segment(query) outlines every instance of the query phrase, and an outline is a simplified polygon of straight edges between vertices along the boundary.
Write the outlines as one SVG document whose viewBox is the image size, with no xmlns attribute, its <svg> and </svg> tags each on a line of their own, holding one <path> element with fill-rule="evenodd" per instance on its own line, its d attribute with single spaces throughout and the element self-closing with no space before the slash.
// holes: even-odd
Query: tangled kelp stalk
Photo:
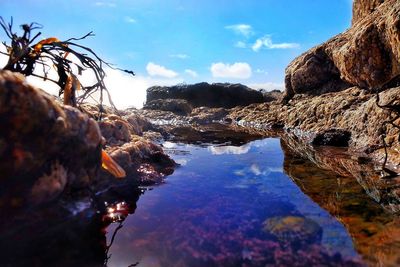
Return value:
<svg viewBox="0 0 400 267">
<path fill-rule="evenodd" d="M 101 115 L 104 93 L 106 93 L 111 106 L 116 109 L 109 92 L 104 82 L 106 74 L 103 68 L 105 66 L 125 72 L 134 75 L 132 71 L 117 68 L 106 62 L 97 55 L 92 49 L 76 43 L 76 42 L 95 35 L 91 32 L 79 38 L 72 38 L 62 41 L 54 37 L 45 39 L 35 43 L 35 40 L 41 35 L 41 31 L 33 35 L 33 31 L 43 28 L 40 24 L 34 23 L 21 25 L 23 32 L 22 37 L 13 31 L 13 18 L 10 23 L 6 23 L 2 17 L 0 17 L 0 25 L 6 33 L 7 37 L 11 40 L 11 44 L 3 43 L 6 48 L 6 53 L 0 51 L 0 53 L 8 56 L 8 61 L 6 65 L 3 69 L 21 73 L 26 76 L 35 76 L 55 83 L 60 87 L 59 92 L 59 96 L 64 95 L 64 102 L 74 106 L 79 105 L 87 99 L 92 98 L 95 92 L 99 92 L 99 99 L 95 101 L 100 105 L 100 112 L 99 119 Z M 81 75 L 84 70 L 91 70 L 95 76 L 96 82 L 88 86 L 83 86 L 77 77 L 73 72 L 73 67 L 77 68 L 77 75 Z M 54 68 L 57 73 L 58 80 L 49 78 L 49 72 Z M 76 62 L 67 58 L 71 54 L 77 58 Z M 82 89 L 82 92 L 77 98 L 75 90 Z M 41 71 L 34 71 L 41 68 Z"/>
</svg>

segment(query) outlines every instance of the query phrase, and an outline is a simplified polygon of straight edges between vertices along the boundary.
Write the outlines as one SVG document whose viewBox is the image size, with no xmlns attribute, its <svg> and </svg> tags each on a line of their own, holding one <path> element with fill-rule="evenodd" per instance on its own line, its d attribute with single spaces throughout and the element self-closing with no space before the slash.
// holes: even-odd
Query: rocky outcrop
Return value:
<svg viewBox="0 0 400 267">
<path fill-rule="evenodd" d="M 283 94 L 283 92 L 279 90 L 275 89 L 276 90 L 269 91 L 262 89 L 260 91 L 263 95 L 264 99 L 264 103 L 265 102 L 279 101 L 282 100 Z"/>
<path fill-rule="evenodd" d="M 164 176 L 172 173 L 175 166 L 174 161 L 164 153 L 161 147 L 139 136 L 150 127 L 150 123 L 137 114 L 129 113 L 120 116 L 113 113 L 107 108 L 101 113 L 102 121 L 98 123 L 90 117 L 96 118 L 100 117 L 98 107 L 84 104 L 81 108 L 85 113 L 73 107 L 60 105 L 54 98 L 41 90 L 28 85 L 23 76 L 7 71 L 0 71 L 0 178 L 2 185 L 0 192 L 0 213 L 4 211 L 4 203 L 13 203 L 14 207 L 7 207 L 7 209 L 39 204 L 52 201 L 64 195 L 72 196 L 79 195 L 90 187 L 95 191 L 107 188 L 111 185 L 125 183 L 136 186 L 142 184 L 153 184 L 160 181 Z M 101 168 L 101 152 L 102 148 L 109 152 L 114 159 L 122 165 L 127 174 L 127 178 L 122 181 L 117 179 Z"/>
<path fill-rule="evenodd" d="M 163 178 L 167 175 L 172 174 L 176 165 L 174 161 L 167 155 L 163 152 L 162 147 L 143 137 L 144 134 L 150 130 L 155 130 L 155 127 L 135 109 L 130 109 L 120 112 L 118 116 L 115 111 L 105 108 L 102 114 L 102 120 L 98 122 L 101 133 L 104 138 L 105 147 L 104 148 L 111 156 L 125 171 L 127 175 L 123 181 L 114 179 L 112 175 L 104 170 L 99 171 L 99 176 L 94 185 L 99 191 L 112 185 L 148 185 L 162 182 Z M 86 104 L 83 109 L 94 118 L 99 112 L 98 107 L 92 105 Z"/>
<path fill-rule="evenodd" d="M 400 118 L 396 119 L 396 112 L 378 107 L 376 103 L 376 95 L 355 86 L 339 93 L 329 93 L 314 97 L 296 96 L 286 105 L 276 102 L 254 105 L 243 108 L 235 108 L 230 111 L 229 118 L 246 127 L 263 128 L 273 128 L 277 126 L 284 126 L 287 131 L 293 132 L 304 138 L 304 142 L 312 142 L 317 133 L 335 129 L 345 131 L 350 150 L 366 153 L 383 162 L 384 156 L 383 137 L 388 148 L 389 158 L 396 168 L 400 163 L 400 129 L 386 122 L 393 120 L 395 125 L 400 125 Z M 380 104 L 398 105 L 400 98 L 400 87 L 396 87 L 380 92 Z M 333 145 L 327 141 L 319 142 L 317 136 L 316 144 Z M 383 129 L 384 124 L 387 130 Z"/>
<path fill-rule="evenodd" d="M 352 25 L 353 25 L 363 19 L 367 16 L 374 12 L 377 7 L 382 4 L 385 0 L 356 0 L 354 1 L 353 2 L 353 12 Z"/>
<path fill-rule="evenodd" d="M 40 203 L 52 200 L 61 194 L 66 188 L 83 187 L 88 185 L 95 177 L 96 173 L 100 166 L 101 134 L 97 123 L 76 109 L 68 106 L 62 107 L 50 96 L 26 83 L 24 77 L 7 71 L 0 71 L 0 122 L 1 126 L 0 133 L 0 174 L 2 185 L 1 194 L 3 200 L 8 198 L 19 200 L 12 202 L 21 205 L 28 203 Z"/>
<path fill-rule="evenodd" d="M 400 2 L 396 0 L 374 1 L 355 0 L 353 9 L 354 15 L 352 27 L 345 32 L 334 37 L 325 43 L 310 50 L 300 56 L 290 63 L 286 70 L 285 82 L 286 86 L 285 99 L 290 99 L 296 94 L 306 93 L 313 95 L 318 95 L 328 92 L 339 91 L 354 86 L 371 90 L 384 88 L 400 77 Z"/>
<path fill-rule="evenodd" d="M 186 115 L 190 114 L 193 109 L 193 107 L 189 104 L 187 100 L 181 99 L 157 99 L 155 100 L 149 101 L 144 105 L 143 109 L 158 110 L 166 111 L 170 111 L 179 115 Z"/>
<path fill-rule="evenodd" d="M 245 106 L 254 103 L 260 103 L 264 101 L 262 93 L 251 89 L 243 85 L 239 84 L 217 83 L 211 84 L 205 83 L 201 83 L 190 85 L 179 85 L 168 87 L 153 86 L 147 89 L 147 106 L 155 100 L 164 99 L 181 99 L 185 100 L 193 107 L 199 107 L 203 106 L 210 107 L 216 107 L 231 108 L 237 106 Z"/>
</svg>

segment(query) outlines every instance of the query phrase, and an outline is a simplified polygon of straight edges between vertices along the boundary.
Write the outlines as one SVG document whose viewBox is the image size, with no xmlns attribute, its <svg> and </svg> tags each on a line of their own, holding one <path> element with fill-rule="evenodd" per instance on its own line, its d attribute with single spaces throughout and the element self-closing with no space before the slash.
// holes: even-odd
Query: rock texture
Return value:
<svg viewBox="0 0 400 267">
<path fill-rule="evenodd" d="M 191 113 L 193 109 L 193 107 L 189 104 L 187 100 L 181 99 L 157 99 L 155 100 L 149 101 L 144 105 L 143 109 L 158 110 L 166 111 L 170 111 L 179 115 L 187 115 Z"/>
<path fill-rule="evenodd" d="M 96 106 L 86 105 L 80 107 L 85 113 L 73 107 L 60 105 L 54 98 L 41 90 L 28 85 L 23 76 L 7 71 L 0 71 L 0 178 L 2 185 L 0 192 L 0 213 L 9 209 L 6 203 L 10 203 L 15 208 L 33 204 L 40 204 L 54 200 L 63 195 L 79 195 L 90 187 L 95 191 L 102 190 L 111 186 L 127 184 L 136 186 L 142 184 L 153 184 L 160 181 L 166 175 L 172 173 L 175 166 L 174 161 L 164 153 L 161 147 L 139 136 L 145 131 L 151 128 L 151 123 L 137 114 L 129 112 L 119 115 L 113 114 L 107 107 L 102 114 L 103 120 L 98 123 L 92 118 L 99 118 L 99 110 Z M 109 152 L 114 159 L 126 170 L 127 179 L 119 180 L 101 168 L 101 152 L 102 148 Z"/>
<path fill-rule="evenodd" d="M 165 154 L 160 146 L 144 138 L 143 135 L 150 130 L 158 130 L 135 109 L 125 110 L 118 115 L 114 112 L 106 108 L 102 116 L 102 121 L 98 122 L 101 133 L 105 140 L 105 149 L 118 164 L 126 171 L 127 177 L 122 181 L 116 180 L 108 172 L 101 170 L 99 174 L 100 178 L 96 180 L 95 187 L 99 190 L 103 189 L 112 185 L 121 185 L 126 184 L 147 185 L 161 182 L 165 176 L 173 173 L 176 164 L 169 156 Z M 82 108 L 91 116 L 94 117 L 100 112 L 98 108 L 92 105 L 86 105 Z"/>
<path fill-rule="evenodd" d="M 352 27 L 347 31 L 308 51 L 297 58 L 287 67 L 285 81 L 286 86 L 285 99 L 290 99 L 296 94 L 305 93 L 315 95 L 319 95 L 327 92 L 338 91 L 354 86 L 369 89 L 381 89 L 399 78 L 400 74 L 400 2 L 396 0 L 377 0 L 373 1 L 357 0 L 354 2 Z"/>
<path fill-rule="evenodd" d="M 0 159 L 0 176 L 2 184 L 1 195 L 3 200 L 9 198 L 15 200 L 16 205 L 23 205 L 26 200 L 32 203 L 40 203 L 52 200 L 61 194 L 66 188 L 83 187 L 88 185 L 95 177 L 96 173 L 100 166 L 101 134 L 96 122 L 76 109 L 68 106 L 62 107 L 50 96 L 26 83 L 24 77 L 7 71 L 0 71 Z"/>
<path fill-rule="evenodd" d="M 385 121 L 396 119 L 396 113 L 389 110 L 380 108 L 376 104 L 376 95 L 368 92 L 357 87 L 353 87 L 339 93 L 329 93 L 313 97 L 296 96 L 287 105 L 276 102 L 255 105 L 250 105 L 244 108 L 235 108 L 230 111 L 229 118 L 246 127 L 263 128 L 271 128 L 284 125 L 286 130 L 295 133 L 300 137 L 304 138 L 304 142 L 312 142 L 317 133 L 322 133 L 329 130 L 335 129 L 344 131 L 350 133 L 349 146 L 350 150 L 366 153 L 383 162 L 384 152 L 382 138 L 385 138 L 385 141 L 388 146 L 389 158 L 395 168 L 400 162 L 400 129 L 387 123 L 385 132 L 383 126 Z M 380 104 L 385 104 L 396 105 L 400 102 L 400 87 L 396 87 L 384 91 L 380 93 Z M 395 125 L 400 125 L 400 118 L 393 121 Z M 314 142 L 319 143 L 318 139 Z"/>
<path fill-rule="evenodd" d="M 185 100 L 193 107 L 202 107 L 200 106 L 231 108 L 237 106 L 244 106 L 253 103 L 259 103 L 264 102 L 263 94 L 259 91 L 253 90 L 243 85 L 239 84 L 218 83 L 210 84 L 204 82 L 192 85 L 178 85 L 170 87 L 166 87 L 154 86 L 147 89 L 147 106 L 155 100 L 164 99 L 181 99 Z"/>
</svg>

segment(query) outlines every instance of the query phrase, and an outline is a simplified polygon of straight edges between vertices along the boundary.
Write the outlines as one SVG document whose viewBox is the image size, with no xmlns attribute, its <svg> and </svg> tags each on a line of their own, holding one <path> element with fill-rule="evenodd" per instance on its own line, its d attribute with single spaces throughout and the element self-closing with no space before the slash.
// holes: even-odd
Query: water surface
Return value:
<svg viewBox="0 0 400 267">
<path fill-rule="evenodd" d="M 344 212 L 355 220 L 354 224 L 340 219 L 341 211 L 334 213 L 328 208 L 320 208 L 325 203 L 317 203 L 306 194 L 309 190 L 296 181 L 295 175 L 287 176 L 284 170 L 284 157 L 279 138 L 268 138 L 237 146 L 225 145 L 191 145 L 168 142 L 164 143 L 165 150 L 182 166 L 161 185 L 154 187 L 141 196 L 137 203 L 137 208 L 134 214 L 127 217 L 121 224 L 117 223 L 111 224 L 107 230 L 107 239 L 109 244 L 113 235 L 114 239 L 109 251 L 108 266 L 263 266 L 268 265 L 297 266 L 323 265 L 328 266 L 376 264 L 378 260 L 372 256 L 364 255 L 365 251 L 357 246 L 359 240 L 354 235 L 354 226 L 361 231 L 365 228 L 381 228 L 393 218 L 363 192 L 362 188 L 352 177 L 344 178 L 300 161 L 299 166 L 307 167 L 311 170 L 301 170 L 302 179 L 307 180 L 307 171 L 312 180 L 319 180 L 312 189 L 327 188 L 335 190 L 338 180 L 345 178 L 347 187 L 343 194 L 332 191 L 339 198 L 351 195 Z M 349 235 L 349 224 L 353 227 Z M 296 165 L 292 158 L 292 166 Z"/>
</svg>

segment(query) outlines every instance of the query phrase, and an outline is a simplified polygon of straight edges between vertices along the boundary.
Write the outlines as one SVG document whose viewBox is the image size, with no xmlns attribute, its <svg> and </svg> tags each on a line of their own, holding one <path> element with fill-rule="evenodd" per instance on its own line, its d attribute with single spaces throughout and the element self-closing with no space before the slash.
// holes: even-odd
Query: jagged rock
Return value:
<svg viewBox="0 0 400 267">
<path fill-rule="evenodd" d="M 262 89 L 259 91 L 263 94 L 264 100 L 264 102 L 280 101 L 281 100 L 283 96 L 283 92 L 279 90 L 277 90 L 267 91 Z"/>
<path fill-rule="evenodd" d="M 228 110 L 227 110 L 223 108 L 214 108 L 201 107 L 194 109 L 190 115 L 189 120 L 190 123 L 206 124 L 222 120 L 228 114 Z"/>
<path fill-rule="evenodd" d="M 37 204 L 53 200 L 65 190 L 69 188 L 88 186 L 95 177 L 96 173 L 100 166 L 100 155 L 102 138 L 97 123 L 78 110 L 68 106 L 61 106 L 48 94 L 27 84 L 23 76 L 6 71 L 0 71 L 0 159 L 0 175 L 3 189 L 0 190 L 0 195 L 3 204 L 5 199 L 20 199 L 13 202 L 23 206 L 26 202 Z"/>
<path fill-rule="evenodd" d="M 186 115 L 190 114 L 193 108 L 188 102 L 187 100 L 181 99 L 158 99 L 150 101 L 149 101 L 144 105 L 143 109 L 159 110 L 166 111 L 170 111 L 179 115 Z"/>
<path fill-rule="evenodd" d="M 147 89 L 147 104 L 154 100 L 165 99 L 184 99 L 193 107 L 207 106 L 208 107 L 218 107 L 231 108 L 237 106 L 244 106 L 253 103 L 260 103 L 264 101 L 262 93 L 251 89 L 243 85 L 239 84 L 218 83 L 210 84 L 204 82 L 191 85 L 179 85 L 168 87 L 153 86 Z"/>
<path fill-rule="evenodd" d="M 385 0 L 357 0 L 353 1 L 353 12 L 352 25 L 363 19 L 367 16 L 374 12 L 377 7 L 382 4 Z"/>
<path fill-rule="evenodd" d="M 116 115 L 110 115 L 112 116 L 108 116 L 103 120 L 99 122 L 99 126 L 101 130 L 101 132 L 103 136 L 106 140 L 107 144 L 122 144 L 126 142 L 130 141 L 131 133 L 133 130 L 132 126 L 127 121 Z"/>
<path fill-rule="evenodd" d="M 286 85 L 285 100 L 291 99 L 295 94 L 305 93 L 317 95 L 332 91 L 339 91 L 354 85 L 371 90 L 381 88 L 390 83 L 400 75 L 400 2 L 396 0 L 376 1 L 367 1 L 359 0 L 354 2 L 354 17 L 352 27 L 347 31 L 332 38 L 325 43 L 314 48 L 303 54 L 290 63 L 286 70 L 285 85 Z"/>
<path fill-rule="evenodd" d="M 384 152 L 382 138 L 384 133 L 383 128 L 384 122 L 392 120 L 396 117 L 395 113 L 377 106 L 376 101 L 376 95 L 356 87 L 353 87 L 343 91 L 334 93 L 329 93 L 319 96 L 312 97 L 299 95 L 290 101 L 288 105 L 277 103 L 276 102 L 253 105 L 242 108 L 235 108 L 231 110 L 228 117 L 242 125 L 248 127 L 269 128 L 273 125 L 280 124 L 284 125 L 286 129 L 306 138 L 305 142 L 310 142 L 316 133 L 332 129 L 342 129 L 351 133 L 351 138 L 349 144 L 350 150 L 364 151 L 379 160 L 383 160 Z M 399 141 L 400 130 L 387 123 L 386 128 L 385 141 L 388 147 L 389 158 L 393 163 L 396 168 L 400 163 L 400 139 Z M 395 105 L 400 102 L 400 87 L 395 87 L 384 91 L 380 93 L 380 105 L 386 104 Z M 400 117 L 394 121 L 395 126 L 400 124 Z"/>
<path fill-rule="evenodd" d="M 122 168 L 126 171 L 127 177 L 126 179 L 128 183 L 133 183 L 139 185 L 147 185 L 156 183 L 160 183 L 165 176 L 172 174 L 176 165 L 174 161 L 167 155 L 163 151 L 161 147 L 139 136 L 131 136 L 131 140 L 120 146 L 115 146 L 107 147 L 106 150 L 115 161 L 119 163 Z M 112 178 L 110 174 L 104 171 L 101 172 L 103 177 L 107 177 Z M 116 183 L 115 179 L 113 183 Z"/>
</svg>

